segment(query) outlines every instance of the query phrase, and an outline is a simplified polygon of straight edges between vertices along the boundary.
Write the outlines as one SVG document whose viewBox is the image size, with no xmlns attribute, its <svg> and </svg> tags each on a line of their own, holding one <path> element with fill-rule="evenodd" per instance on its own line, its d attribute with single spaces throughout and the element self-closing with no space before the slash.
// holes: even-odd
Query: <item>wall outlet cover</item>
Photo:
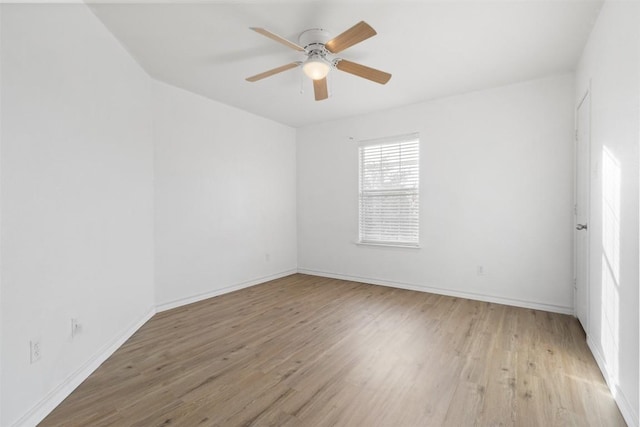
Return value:
<svg viewBox="0 0 640 427">
<path fill-rule="evenodd" d="M 41 359 L 42 354 L 41 353 L 41 345 L 40 340 L 35 339 L 30 341 L 30 363 L 33 364 L 37 362 Z"/>
</svg>

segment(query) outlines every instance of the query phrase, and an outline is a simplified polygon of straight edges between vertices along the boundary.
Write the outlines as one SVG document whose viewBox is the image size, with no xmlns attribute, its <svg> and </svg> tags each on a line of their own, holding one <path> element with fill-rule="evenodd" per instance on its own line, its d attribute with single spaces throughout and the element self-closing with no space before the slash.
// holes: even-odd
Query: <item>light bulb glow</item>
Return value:
<svg viewBox="0 0 640 427">
<path fill-rule="evenodd" d="M 313 80 L 320 80 L 326 77 L 330 70 L 330 65 L 319 56 L 310 56 L 308 60 L 303 64 L 303 70 L 306 75 Z"/>
</svg>

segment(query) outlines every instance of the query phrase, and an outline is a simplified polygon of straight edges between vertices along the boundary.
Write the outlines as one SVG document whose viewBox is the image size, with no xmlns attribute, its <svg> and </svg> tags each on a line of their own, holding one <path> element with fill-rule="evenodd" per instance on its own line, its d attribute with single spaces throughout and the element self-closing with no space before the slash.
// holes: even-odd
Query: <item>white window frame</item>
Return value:
<svg viewBox="0 0 640 427">
<path fill-rule="evenodd" d="M 359 209 L 358 222 L 358 244 L 415 248 L 419 247 L 419 210 L 420 141 L 418 132 L 384 138 L 359 141 L 358 146 L 359 183 L 358 202 Z M 392 162 L 386 164 L 392 168 L 386 170 L 404 177 L 392 184 L 388 179 L 389 175 L 383 174 L 381 168 L 379 174 L 365 167 L 365 161 L 370 165 L 375 163 L 375 156 L 380 156 L 380 169 L 386 160 Z M 400 214 L 400 217 L 393 217 L 393 210 Z"/>
</svg>

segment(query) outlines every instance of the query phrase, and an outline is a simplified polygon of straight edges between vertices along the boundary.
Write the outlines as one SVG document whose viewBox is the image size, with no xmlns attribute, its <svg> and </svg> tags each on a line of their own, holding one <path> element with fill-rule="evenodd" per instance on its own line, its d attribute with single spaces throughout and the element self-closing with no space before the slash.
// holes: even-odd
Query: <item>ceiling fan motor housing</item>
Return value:
<svg viewBox="0 0 640 427">
<path fill-rule="evenodd" d="M 298 39 L 299 45 L 303 47 L 308 56 L 314 55 L 318 55 L 325 59 L 329 53 L 325 47 L 325 43 L 331 39 L 329 32 L 323 29 L 317 28 L 313 28 L 305 31 L 301 33 Z"/>
</svg>

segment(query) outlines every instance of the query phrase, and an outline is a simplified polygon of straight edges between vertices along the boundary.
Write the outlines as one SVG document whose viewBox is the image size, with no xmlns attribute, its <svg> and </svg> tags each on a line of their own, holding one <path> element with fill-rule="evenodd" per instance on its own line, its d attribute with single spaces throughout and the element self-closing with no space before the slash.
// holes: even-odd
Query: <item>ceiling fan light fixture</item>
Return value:
<svg viewBox="0 0 640 427">
<path fill-rule="evenodd" d="M 322 58 L 322 56 L 315 54 L 317 55 L 310 55 L 308 59 L 304 62 L 303 66 L 303 70 L 306 75 L 313 80 L 320 80 L 325 78 L 329 72 L 331 67 L 327 61 Z"/>
</svg>

